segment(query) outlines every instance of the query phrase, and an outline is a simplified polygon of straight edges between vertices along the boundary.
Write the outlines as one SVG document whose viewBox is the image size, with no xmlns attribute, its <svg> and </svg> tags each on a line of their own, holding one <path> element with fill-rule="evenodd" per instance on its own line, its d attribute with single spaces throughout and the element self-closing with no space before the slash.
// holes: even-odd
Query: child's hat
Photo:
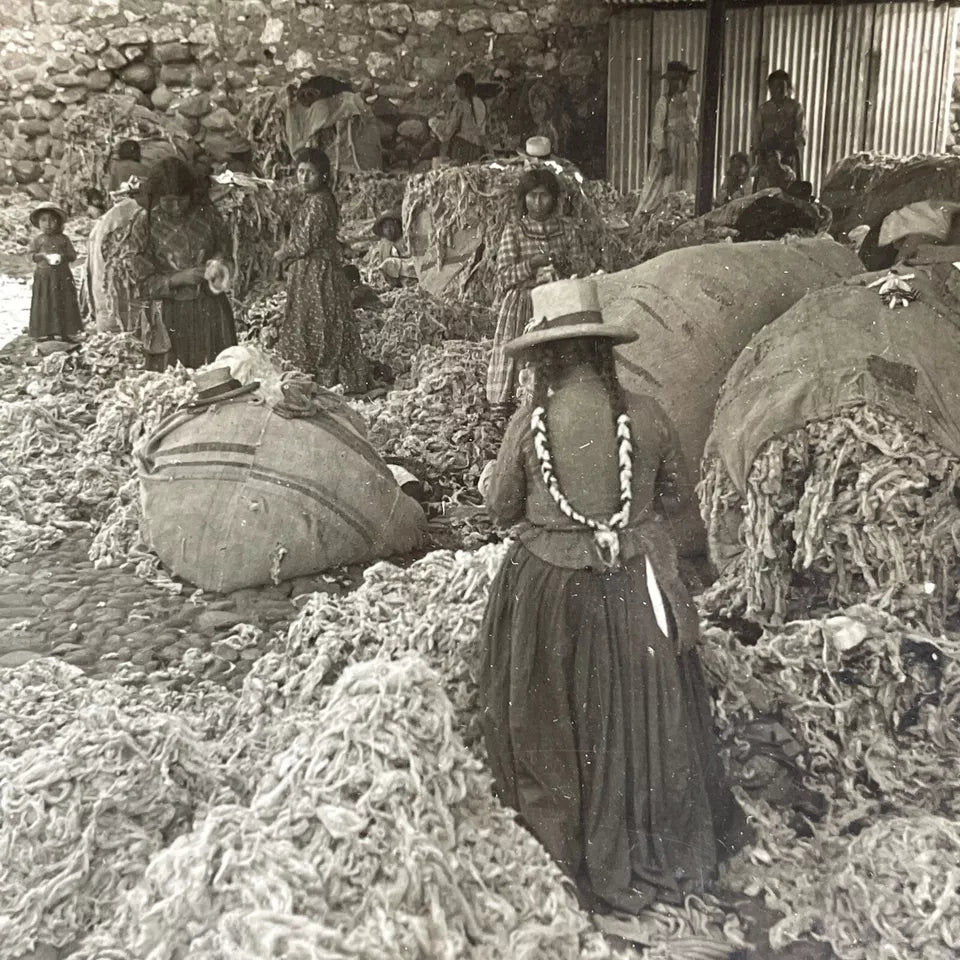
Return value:
<svg viewBox="0 0 960 960">
<path fill-rule="evenodd" d="M 31 224 L 35 227 L 39 227 L 39 215 L 45 212 L 50 212 L 56 214 L 60 219 L 62 224 L 66 221 L 67 215 L 65 211 L 57 205 L 51 202 L 45 202 L 40 204 L 30 213 L 29 217 Z"/>
</svg>

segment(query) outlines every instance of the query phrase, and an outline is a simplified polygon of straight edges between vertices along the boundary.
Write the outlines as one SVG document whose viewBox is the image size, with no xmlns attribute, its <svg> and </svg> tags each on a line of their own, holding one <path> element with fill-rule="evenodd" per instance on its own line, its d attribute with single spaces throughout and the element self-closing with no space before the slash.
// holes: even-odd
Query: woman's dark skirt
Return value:
<svg viewBox="0 0 960 960">
<path fill-rule="evenodd" d="M 677 655 L 674 638 L 665 637 L 657 625 L 649 597 L 643 556 L 618 571 L 602 573 L 553 567 L 516 544 L 509 552 L 493 584 L 483 626 L 481 690 L 485 739 L 500 799 L 520 812 L 523 822 L 578 885 L 586 903 L 635 914 L 655 899 L 677 899 L 710 883 L 720 857 L 740 845 L 746 820 L 728 789 L 713 732 L 707 691 L 696 650 Z"/>
<path fill-rule="evenodd" d="M 147 354 L 146 369 L 160 371 L 179 362 L 188 368 L 195 369 L 213 361 L 220 352 L 237 343 L 233 314 L 227 296 L 222 295 L 203 295 L 193 300 L 163 300 L 162 318 L 171 342 L 171 350 L 165 354 Z"/>
<path fill-rule="evenodd" d="M 69 265 L 62 263 L 57 265 L 37 269 L 34 274 L 30 316 L 28 332 L 31 337 L 37 339 L 74 337 L 83 330 L 76 287 Z"/>
</svg>

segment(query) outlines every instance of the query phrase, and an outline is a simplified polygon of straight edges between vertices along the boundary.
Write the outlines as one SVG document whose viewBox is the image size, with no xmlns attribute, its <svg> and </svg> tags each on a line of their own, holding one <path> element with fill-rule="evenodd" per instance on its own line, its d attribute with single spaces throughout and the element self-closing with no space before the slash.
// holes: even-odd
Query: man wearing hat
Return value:
<svg viewBox="0 0 960 960">
<path fill-rule="evenodd" d="M 532 398 L 511 418 L 496 463 L 485 469 L 480 485 L 489 511 L 503 526 L 513 526 L 514 541 L 492 586 L 483 624 L 480 686 L 485 740 L 500 800 L 518 810 L 524 822 L 578 886 L 583 902 L 599 911 L 635 915 L 658 898 L 680 903 L 714 877 L 719 856 L 740 844 L 745 823 L 725 781 L 710 721 L 709 705 L 697 653 L 698 613 L 678 573 L 670 523 L 692 493 L 671 423 L 653 398 L 623 392 L 614 369 L 614 346 L 637 339 L 634 329 L 603 319 L 594 281 L 573 279 L 534 288 L 532 322 L 506 349 L 533 366 Z"/>
<path fill-rule="evenodd" d="M 696 193 L 699 168 L 698 136 L 699 93 L 691 88 L 690 79 L 697 72 L 681 61 L 671 61 L 662 77 L 667 88 L 656 104 L 651 135 L 653 155 L 640 205 L 641 210 L 651 210 L 669 194 L 681 191 Z"/>
</svg>

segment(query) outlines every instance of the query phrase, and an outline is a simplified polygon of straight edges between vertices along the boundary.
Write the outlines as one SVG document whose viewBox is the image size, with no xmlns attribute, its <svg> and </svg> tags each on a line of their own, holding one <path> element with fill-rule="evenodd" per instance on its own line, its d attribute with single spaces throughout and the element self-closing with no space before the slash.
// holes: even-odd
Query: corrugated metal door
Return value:
<svg viewBox="0 0 960 960">
<path fill-rule="evenodd" d="M 875 6 L 871 4 L 853 4 L 839 7 L 835 9 L 833 34 L 834 40 L 830 70 L 831 82 L 825 120 L 821 167 L 824 176 L 837 160 L 868 148 L 866 125 L 868 109 L 872 42 L 875 18 Z"/>
<path fill-rule="evenodd" d="M 763 11 L 759 8 L 736 8 L 727 13 L 725 28 L 723 82 L 718 135 L 717 175 L 715 189 L 719 190 L 725 171 L 727 159 L 735 152 L 750 153 L 752 126 L 763 81 L 760 75 L 760 61 L 763 30 Z"/>
<path fill-rule="evenodd" d="M 940 152 L 943 148 L 948 128 L 948 119 L 952 82 L 951 70 L 955 12 L 946 5 L 936 5 L 926 2 L 877 4 L 873 44 L 875 106 L 867 119 L 867 141 L 872 149 L 883 152 L 907 155 L 922 152 Z"/>
<path fill-rule="evenodd" d="M 649 136 L 649 78 L 651 70 L 651 28 L 654 11 L 643 9 L 632 9 L 611 16 L 609 40 L 607 146 L 608 180 L 622 193 L 638 188 L 643 180 Z"/>
<path fill-rule="evenodd" d="M 789 73 L 793 83 L 795 96 L 804 107 L 808 140 L 803 155 L 803 177 L 816 185 L 820 183 L 825 123 L 828 101 L 828 86 L 831 74 L 831 56 L 833 32 L 833 7 L 812 4 L 765 7 L 761 59 L 760 63 L 761 83 L 760 100 L 766 99 L 766 78 L 773 70 L 784 69 Z"/>
</svg>

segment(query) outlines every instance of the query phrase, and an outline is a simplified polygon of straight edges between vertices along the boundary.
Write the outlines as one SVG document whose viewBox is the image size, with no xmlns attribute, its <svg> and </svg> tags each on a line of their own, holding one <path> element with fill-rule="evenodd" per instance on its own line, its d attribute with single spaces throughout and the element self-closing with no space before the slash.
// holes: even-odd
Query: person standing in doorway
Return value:
<svg viewBox="0 0 960 960">
<path fill-rule="evenodd" d="M 696 193 L 699 165 L 698 136 L 699 94 L 690 87 L 690 79 L 697 72 L 682 61 L 671 61 L 663 75 L 667 88 L 655 107 L 652 131 L 653 159 L 640 204 L 640 210 L 650 210 L 666 196 L 679 191 Z"/>
<path fill-rule="evenodd" d="M 800 102 L 790 96 L 791 82 L 789 74 L 783 70 L 775 70 L 768 78 L 769 99 L 760 106 L 754 124 L 753 149 L 758 160 L 769 157 L 771 151 L 778 151 L 782 163 L 791 168 L 799 181 L 803 179 L 802 156 L 806 140 L 804 111 Z M 770 181 L 760 163 L 756 185 L 757 190 L 779 185 Z"/>
</svg>

